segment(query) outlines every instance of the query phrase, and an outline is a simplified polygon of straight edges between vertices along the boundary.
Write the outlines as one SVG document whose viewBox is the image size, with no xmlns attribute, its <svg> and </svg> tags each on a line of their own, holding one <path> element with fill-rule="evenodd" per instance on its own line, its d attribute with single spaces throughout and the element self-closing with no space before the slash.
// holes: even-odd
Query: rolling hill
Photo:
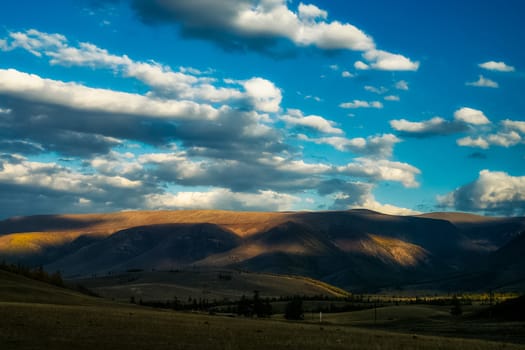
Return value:
<svg viewBox="0 0 525 350">
<path fill-rule="evenodd" d="M 508 287 L 519 282 L 525 274 L 521 268 L 524 257 L 514 252 L 515 259 L 504 259 L 506 252 L 520 242 L 520 232 L 525 231 L 525 218 L 490 218 L 458 213 L 435 213 L 416 216 L 393 216 L 365 210 L 322 212 L 293 212 L 263 213 L 194 210 L 190 211 L 145 211 L 104 214 L 41 216 L 11 218 L 0 223 L 0 259 L 36 265 L 42 264 L 50 271 L 59 270 L 68 278 L 122 272 L 135 269 L 147 270 L 204 269 L 217 268 L 309 276 L 354 291 L 370 291 L 417 285 L 445 290 Z M 482 277 L 483 283 L 470 283 Z"/>
</svg>

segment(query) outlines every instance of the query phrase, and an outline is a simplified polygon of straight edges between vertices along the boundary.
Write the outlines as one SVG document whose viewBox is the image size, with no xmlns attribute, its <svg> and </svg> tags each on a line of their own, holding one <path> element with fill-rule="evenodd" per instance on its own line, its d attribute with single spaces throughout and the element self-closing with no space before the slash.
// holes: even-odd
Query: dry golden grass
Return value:
<svg viewBox="0 0 525 350">
<path fill-rule="evenodd" d="M 369 234 L 369 237 L 376 243 L 387 253 L 386 257 L 391 259 L 398 264 L 402 266 L 416 266 L 428 256 L 430 253 L 420 246 L 392 238 Z"/>
<path fill-rule="evenodd" d="M 379 259 L 386 263 L 394 263 L 403 266 L 416 266 L 427 258 L 429 254 L 425 249 L 417 245 L 393 238 L 376 235 L 372 234 L 368 234 L 368 239 L 339 239 L 335 241 L 337 246 L 344 251 L 349 252 L 359 252 Z"/>
<path fill-rule="evenodd" d="M 43 227 L 41 232 L 30 232 L 14 233 L 0 236 L 0 255 L 39 253 L 46 248 L 59 246 L 71 242 L 80 236 L 84 235 L 104 237 L 121 230 L 133 227 L 166 224 L 183 224 L 206 223 L 215 224 L 229 230 L 242 237 L 267 230 L 290 219 L 291 213 L 240 212 L 209 210 L 184 210 L 180 211 L 133 211 L 102 214 L 81 214 L 59 215 L 56 219 L 63 219 L 76 223 L 71 227 L 48 230 Z M 40 220 L 36 216 L 33 220 Z"/>
<path fill-rule="evenodd" d="M 93 232 L 97 232 L 109 234 L 129 227 L 155 225 L 162 224 L 182 224 L 205 223 L 215 224 L 230 230 L 240 236 L 245 236 L 268 229 L 285 221 L 290 217 L 290 213 L 266 212 L 237 212 L 214 210 L 181 210 L 179 211 L 132 211 L 107 214 L 69 215 L 63 215 L 64 218 L 72 219 L 87 222 L 93 222 L 95 223 L 79 231 L 84 233 Z"/>
<path fill-rule="evenodd" d="M 17 233 L 0 236 L 0 253 L 17 254 L 23 255 L 28 254 L 37 254 L 42 252 L 45 248 L 57 246 L 69 243 L 80 236 L 82 233 L 72 232 L 28 232 L 26 233 Z"/>
</svg>

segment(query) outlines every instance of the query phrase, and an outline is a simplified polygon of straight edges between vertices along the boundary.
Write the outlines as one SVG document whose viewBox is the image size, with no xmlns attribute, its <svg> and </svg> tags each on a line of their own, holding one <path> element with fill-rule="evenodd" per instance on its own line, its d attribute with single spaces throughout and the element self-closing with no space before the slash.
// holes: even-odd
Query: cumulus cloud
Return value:
<svg viewBox="0 0 525 350">
<path fill-rule="evenodd" d="M 370 69 L 370 66 L 367 64 L 361 61 L 356 61 L 354 64 L 354 68 L 358 70 L 366 70 Z"/>
<path fill-rule="evenodd" d="M 364 90 L 380 95 L 381 95 L 387 92 L 388 90 L 388 89 L 382 86 L 381 87 L 377 87 L 369 85 L 365 85 Z"/>
<path fill-rule="evenodd" d="M 508 147 L 516 145 L 522 141 L 521 137 L 518 133 L 514 131 L 509 131 L 511 132 L 499 132 L 495 134 L 488 135 L 488 142 L 493 145 L 504 147 L 508 148 Z"/>
<path fill-rule="evenodd" d="M 464 122 L 448 121 L 440 117 L 435 117 L 430 119 L 419 122 L 412 122 L 405 119 L 393 120 L 390 121 L 391 127 L 405 136 L 422 137 L 426 137 L 444 135 L 465 131 L 468 130 Z"/>
<path fill-rule="evenodd" d="M 169 22 L 181 24 L 182 35 L 197 37 L 211 40 L 228 49 L 249 49 L 276 54 L 271 49 L 277 45 L 279 41 L 285 40 L 299 47 L 314 46 L 322 50 L 348 50 L 364 52 L 364 58 L 369 61 L 371 68 L 381 70 L 417 70 L 419 64 L 402 55 L 378 50 L 372 37 L 352 24 L 328 20 L 328 12 L 312 4 L 299 3 L 297 9 L 290 8 L 287 0 L 233 0 L 223 1 L 219 4 L 213 0 L 186 1 L 180 0 L 153 2 L 146 0 L 129 0 L 139 17 L 146 23 Z"/>
<path fill-rule="evenodd" d="M 483 75 L 479 75 L 479 79 L 477 81 L 471 82 L 467 82 L 466 85 L 468 86 L 481 87 L 496 88 L 500 87 L 498 83 L 494 81 L 484 77 Z"/>
<path fill-rule="evenodd" d="M 479 64 L 481 68 L 492 71 L 507 72 L 511 72 L 515 71 L 515 67 L 506 64 L 506 63 L 502 61 L 496 62 L 498 61 L 490 61 Z"/>
<path fill-rule="evenodd" d="M 454 116 L 455 120 L 474 125 L 483 125 L 490 124 L 489 120 L 482 111 L 474 109 L 468 107 L 464 107 L 455 111 Z"/>
<path fill-rule="evenodd" d="M 480 136 L 473 138 L 469 136 L 458 140 L 457 144 L 461 146 L 476 147 L 486 149 L 493 145 L 507 148 L 518 144 L 522 142 L 522 137 L 518 133 L 514 131 L 508 132 L 499 132 L 495 134 L 491 134 L 484 136 Z"/>
<path fill-rule="evenodd" d="M 77 155 L 81 144 L 85 145 L 83 153 L 87 154 L 90 148 L 93 153 L 107 153 L 121 138 L 138 140 L 148 143 L 158 144 L 175 139 L 182 140 L 186 146 L 203 150 L 211 148 L 226 150 L 242 149 L 279 150 L 275 143 L 282 144 L 278 131 L 266 125 L 271 119 L 266 113 L 279 112 L 282 97 L 280 89 L 266 79 L 255 77 L 244 81 L 227 79 L 224 86 L 215 86 L 216 80 L 195 69 L 181 67 L 178 72 L 152 61 L 138 63 L 125 55 L 117 56 L 86 42 L 72 47 L 65 36 L 30 30 L 19 33 L 10 33 L 9 49 L 23 48 L 40 57 L 49 57 L 51 64 L 108 69 L 118 73 L 123 77 L 133 77 L 143 82 L 153 90 L 143 95 L 104 89 L 95 89 L 77 83 L 52 80 L 10 69 L 0 71 L 0 102 L 7 101 L 3 110 L 10 111 L 10 137 L 18 137 L 17 142 L 30 138 L 44 145 L 48 150 Z M 82 118 L 89 118 L 89 123 L 79 122 Z M 211 140 L 223 136 L 221 142 Z M 37 133 L 37 128 L 46 131 Z"/>
<path fill-rule="evenodd" d="M 30 52 L 34 55 L 40 57 L 42 56 L 42 51 L 44 51 L 51 47 L 63 47 L 67 40 L 62 34 L 49 34 L 40 32 L 34 29 L 31 29 L 25 32 L 14 32 L 9 34 L 10 40 L 2 39 L 3 45 L 0 45 L 0 49 L 4 51 L 9 51 L 18 48 L 22 48 Z"/>
<path fill-rule="evenodd" d="M 227 189 L 215 189 L 205 192 L 186 192 L 155 194 L 147 195 L 145 204 L 148 209 L 210 209 L 221 208 L 225 210 L 266 211 L 277 211 L 288 210 L 294 203 L 299 201 L 299 198 L 291 195 L 278 193 L 271 191 L 260 191 L 256 193 L 237 193 Z"/>
<path fill-rule="evenodd" d="M 475 137 L 468 136 L 457 140 L 457 144 L 461 146 L 482 148 L 483 149 L 487 149 L 492 146 L 498 146 L 508 148 L 525 142 L 525 122 L 506 119 L 501 122 L 498 127 Z"/>
<path fill-rule="evenodd" d="M 353 100 L 352 102 L 348 102 L 342 103 L 339 106 L 342 108 L 348 109 L 367 108 L 381 109 L 383 108 L 383 104 L 379 101 L 373 101 Z"/>
<path fill-rule="evenodd" d="M 421 213 L 407 208 L 400 207 L 390 204 L 383 204 L 377 201 L 372 193 L 374 186 L 370 184 L 359 182 L 354 182 L 332 181 L 324 184 L 321 188 L 329 193 L 333 193 L 334 201 L 330 209 L 335 210 L 360 209 L 362 208 L 380 212 L 385 214 L 396 215 L 414 215 Z"/>
<path fill-rule="evenodd" d="M 420 63 L 418 62 L 414 62 L 407 58 L 401 55 L 397 54 L 393 54 L 385 51 L 379 50 L 369 50 L 362 55 L 370 63 L 370 67 L 380 70 L 393 71 L 417 71 L 419 67 Z"/>
<path fill-rule="evenodd" d="M 489 144 L 487 140 L 481 137 L 474 138 L 470 136 L 468 136 L 457 140 L 457 144 L 460 146 L 471 147 L 476 147 L 484 149 L 488 149 L 489 148 Z"/>
<path fill-rule="evenodd" d="M 401 81 L 396 82 L 395 87 L 396 89 L 401 90 L 409 90 L 409 87 L 407 82 L 403 80 L 399 80 Z"/>
<path fill-rule="evenodd" d="M 438 196 L 438 201 L 443 207 L 452 208 L 456 210 L 475 212 L 482 212 L 494 215 L 525 215 L 525 176 L 512 176 L 505 172 L 481 170 L 478 179 L 455 190 L 443 196 Z"/>
<path fill-rule="evenodd" d="M 400 101 L 400 97 L 396 95 L 388 95 L 383 98 L 387 101 Z"/>
<path fill-rule="evenodd" d="M 49 34 L 32 29 L 25 32 L 18 32 L 10 33 L 11 40 L 10 49 L 23 48 L 40 57 L 48 57 L 53 65 L 90 67 L 91 68 L 105 68 L 119 73 L 124 77 L 137 79 L 153 89 L 149 93 L 150 97 L 184 100 L 212 104 L 238 101 L 250 103 L 255 108 L 263 112 L 277 112 L 282 98 L 280 90 L 271 82 L 257 76 L 244 81 L 226 79 L 230 86 L 216 86 L 214 78 L 206 76 L 196 69 L 180 67 L 178 71 L 173 71 L 172 68 L 153 61 L 143 62 L 133 60 L 126 55 L 115 55 L 90 43 L 81 42 L 76 46 L 71 46 L 66 37 L 60 34 Z"/>
<path fill-rule="evenodd" d="M 327 144 L 342 152 L 351 152 L 356 154 L 367 155 L 376 158 L 387 158 L 391 156 L 393 151 L 393 147 L 398 143 L 402 141 L 393 134 L 384 134 L 382 135 L 376 135 L 365 138 L 361 138 L 361 137 L 349 139 L 344 137 L 339 137 L 335 136 L 331 137 L 314 138 L 310 138 L 304 135 L 300 135 L 300 139 L 318 144 Z"/>
<path fill-rule="evenodd" d="M 331 166 L 320 164 L 307 164 L 303 162 L 279 156 L 272 156 L 264 157 L 259 154 L 257 158 L 249 160 L 223 159 L 204 159 L 194 160 L 186 151 L 169 154 L 149 154 L 139 157 L 138 162 L 150 170 L 149 174 L 160 182 L 186 186 L 212 186 L 218 188 L 228 188 L 235 192 L 253 192 L 261 189 L 278 191 L 293 192 L 314 188 L 319 181 L 318 175 L 322 175 L 329 172 Z M 233 168 L 235 176 L 232 175 Z"/>
<path fill-rule="evenodd" d="M 287 114 L 281 117 L 281 118 L 287 125 L 297 127 L 305 128 L 317 131 L 322 133 L 335 134 L 343 134 L 343 131 L 340 129 L 335 127 L 335 123 L 324 118 L 320 116 L 314 115 L 304 116 L 300 110 L 292 109 L 288 109 Z"/>
<path fill-rule="evenodd" d="M 246 91 L 248 98 L 252 100 L 254 105 L 257 110 L 264 112 L 278 112 L 280 108 L 280 104 L 282 99 L 281 90 L 268 80 L 261 78 L 253 78 L 242 83 Z"/>
<path fill-rule="evenodd" d="M 327 11 L 323 10 L 322 10 L 316 6 L 311 4 L 307 5 L 300 3 L 298 9 L 298 15 L 300 19 L 307 20 L 325 19 L 329 16 L 328 15 Z"/>
<path fill-rule="evenodd" d="M 190 101 L 164 100 L 156 99 L 141 95 L 105 89 L 91 88 L 75 83 L 42 78 L 34 74 L 29 74 L 12 69 L 0 69 L 0 94 L 10 95 L 25 100 L 61 106 L 74 109 L 110 113 L 116 113 L 132 115 L 145 115 L 162 118 L 183 119 L 187 118 L 208 119 L 213 119 L 217 117 L 218 111 L 210 105 L 200 105 Z"/>
<path fill-rule="evenodd" d="M 290 109 L 282 116 L 282 90 L 271 81 L 258 77 L 241 80 L 230 79 L 218 80 L 212 76 L 213 72 L 181 67 L 177 69 L 152 61 L 141 62 L 124 55 L 117 55 L 89 43 L 71 44 L 65 36 L 31 30 L 11 34 L 2 42 L 0 50 L 23 49 L 56 65 L 106 70 L 121 79 L 134 78 L 151 90 L 143 94 L 88 87 L 80 83 L 55 80 L 12 69 L 0 69 L 0 151 L 8 153 L 0 156 L 0 207 L 7 208 L 0 215 L 12 215 L 59 212 L 68 207 L 74 212 L 105 211 L 144 208 L 145 203 L 151 208 L 220 207 L 226 209 L 272 210 L 290 210 L 300 200 L 297 194 L 316 190 L 320 184 L 331 180 L 357 178 L 371 182 L 396 181 L 407 187 L 416 187 L 418 170 L 407 164 L 387 161 L 399 139 L 391 134 L 378 135 L 348 139 L 334 122 L 317 115 L 304 115 L 302 111 Z M 358 159 L 342 168 L 329 164 L 305 162 L 296 148 L 287 144 L 284 133 L 275 126 L 280 120 L 290 127 L 338 136 L 312 138 L 302 135 L 299 140 L 330 145 L 342 151 L 370 157 Z M 257 21 L 246 25 L 257 31 L 256 27 L 279 12 L 287 18 L 281 0 L 268 0 L 251 9 Z M 304 5 L 296 15 L 296 20 L 307 26 L 321 25 L 327 16 L 320 8 Z M 18 154 L 58 155 L 70 158 L 53 162 L 33 161 Z M 195 2 L 180 2 L 175 6 L 191 8 L 201 5 L 222 7 L 206 0 Z M 359 204 L 378 205 L 369 192 L 368 200 Z M 326 44 L 335 40 L 329 25 Z M 378 101 L 368 103 L 370 108 L 383 107 Z M 131 142 L 138 143 L 139 150 L 130 152 Z M 143 2 L 142 5 L 156 7 L 159 3 Z M 214 13 L 212 21 L 225 21 Z M 152 145 L 158 153 L 146 153 Z M 8 198 L 17 193 L 17 198 Z"/>
<path fill-rule="evenodd" d="M 525 121 L 515 121 L 507 119 L 502 121 L 502 125 L 505 126 L 503 127 L 509 130 L 514 130 L 521 133 L 525 135 Z"/>
<path fill-rule="evenodd" d="M 345 174 L 353 176 L 372 178 L 378 180 L 401 182 L 406 187 L 418 187 L 419 183 L 415 179 L 416 175 L 421 173 L 419 169 L 409 164 L 381 159 L 382 160 L 375 160 L 364 158 L 357 158 L 354 163 L 351 163 L 344 166 L 338 167 L 338 171 Z"/>
<path fill-rule="evenodd" d="M 38 213 L 63 213 L 66 207 L 68 211 L 79 212 L 120 210 L 132 207 L 139 207 L 143 200 L 142 196 L 153 190 L 148 184 L 140 180 L 133 180 L 121 175 L 107 176 L 89 171 L 85 173 L 58 164 L 54 162 L 41 162 L 31 161 L 22 156 L 16 155 L 8 158 L 2 157 L 0 161 L 0 203 L 2 207 L 1 215 L 24 215 Z M 77 207 L 80 202 L 85 205 L 81 208 Z M 93 206 L 86 205 L 89 201 Z"/>
</svg>

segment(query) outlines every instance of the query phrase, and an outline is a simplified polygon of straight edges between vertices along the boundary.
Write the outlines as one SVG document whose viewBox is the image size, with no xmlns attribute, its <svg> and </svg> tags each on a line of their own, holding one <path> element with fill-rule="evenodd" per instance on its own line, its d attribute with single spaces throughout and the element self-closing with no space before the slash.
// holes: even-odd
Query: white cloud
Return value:
<svg viewBox="0 0 525 350">
<path fill-rule="evenodd" d="M 519 121 L 513 121 L 508 119 L 502 121 L 497 129 L 493 128 L 490 134 L 488 129 L 483 133 L 475 137 L 468 136 L 457 140 L 457 144 L 461 146 L 474 147 L 485 149 L 487 149 L 491 146 L 496 146 L 508 148 L 520 144 L 524 142 L 524 138 L 521 134 L 525 135 L 525 122 Z M 474 111 L 476 112 L 468 113 L 468 115 L 472 114 L 479 115 L 472 118 L 476 122 L 486 124 L 488 119 L 479 116 L 480 111 Z M 470 117 L 466 119 L 470 120 Z"/>
<path fill-rule="evenodd" d="M 372 49 L 375 45 L 372 39 L 361 30 L 350 24 L 336 22 L 317 21 L 313 19 L 322 19 L 326 12 L 312 5 L 311 7 L 301 6 L 302 13 L 296 14 L 287 7 L 285 0 L 275 0 L 271 2 L 264 1 L 254 6 L 239 6 L 235 14 L 226 25 L 246 36 L 253 37 L 269 37 L 275 36 L 288 38 L 298 46 L 316 46 L 322 49 L 345 49 L 361 51 Z M 313 14 L 318 16 L 312 19 Z"/>
<path fill-rule="evenodd" d="M 78 204 L 82 206 L 92 205 L 92 201 L 88 199 L 80 197 L 78 201 Z"/>
<path fill-rule="evenodd" d="M 343 71 L 341 74 L 342 77 L 345 78 L 350 78 L 354 77 L 354 75 L 348 71 Z"/>
<path fill-rule="evenodd" d="M 523 134 L 525 134 L 525 121 L 515 121 L 507 119 L 502 121 L 502 124 L 506 129 L 511 130 L 515 130 Z"/>
<path fill-rule="evenodd" d="M 396 95 L 388 95 L 383 98 L 387 101 L 400 101 L 400 97 Z"/>
<path fill-rule="evenodd" d="M 403 80 L 399 80 L 395 85 L 395 88 L 399 90 L 409 90 L 409 87 L 407 82 Z"/>
<path fill-rule="evenodd" d="M 368 183 L 356 182 L 351 182 L 347 183 L 343 183 L 339 184 L 340 191 L 333 193 L 334 202 L 331 209 L 335 210 L 358 209 L 367 209 L 390 215 L 413 215 L 421 213 L 411 209 L 399 207 L 391 204 L 383 204 L 378 202 L 372 192 L 374 185 Z"/>
<path fill-rule="evenodd" d="M 34 55 L 40 57 L 42 56 L 42 52 L 50 48 L 59 48 L 64 46 L 67 40 L 63 35 L 57 34 L 52 34 L 44 33 L 34 29 L 31 29 L 25 32 L 13 32 L 9 34 L 10 42 L 6 40 L 3 40 L 2 50 L 12 50 L 18 48 L 22 48 L 30 52 Z"/>
<path fill-rule="evenodd" d="M 216 79 L 205 76 L 198 69 L 181 67 L 179 72 L 174 71 L 169 67 L 153 61 L 143 62 L 131 60 L 127 55 L 113 55 L 106 50 L 89 43 L 79 43 L 77 47 L 70 46 L 66 37 L 59 34 L 51 34 L 39 32 L 35 30 L 31 30 L 21 33 L 11 33 L 10 35 L 16 37 L 11 45 L 12 48 L 21 47 L 33 53 L 50 57 L 50 64 L 66 66 L 79 66 L 95 68 L 108 68 L 125 77 L 137 79 L 152 88 L 150 96 L 165 99 L 173 98 L 198 102 L 218 103 L 245 100 L 250 100 L 260 112 L 274 112 L 278 110 L 281 97 L 280 90 L 271 82 L 263 78 L 255 77 L 245 81 L 226 79 L 226 83 L 233 86 L 226 87 L 214 85 Z M 240 91 L 243 86 L 245 91 Z"/>
<path fill-rule="evenodd" d="M 89 195 L 96 195 L 106 191 L 112 188 L 127 189 L 131 190 L 140 188 L 143 185 L 141 181 L 133 181 L 121 176 L 107 176 L 96 174 L 83 174 L 61 166 L 55 163 L 48 163 L 28 161 L 26 158 L 17 156 L 17 162 L 3 162 L 0 168 L 0 184 L 20 185 L 39 188 L 43 190 L 50 190 L 67 193 Z"/>
<path fill-rule="evenodd" d="M 104 89 L 91 88 L 77 84 L 42 78 L 36 75 L 24 73 L 13 69 L 0 69 L 0 91 L 22 99 L 51 104 L 79 110 L 85 110 L 109 113 L 180 119 L 213 119 L 217 117 L 219 111 L 209 105 L 195 103 L 188 101 L 160 100 L 141 95 Z"/>
<path fill-rule="evenodd" d="M 439 203 L 443 206 L 465 211 L 472 211 L 476 212 L 481 211 L 507 215 L 525 215 L 525 176 L 512 176 L 505 172 L 481 170 L 478 179 L 471 183 L 460 187 L 448 194 L 438 197 Z"/>
<path fill-rule="evenodd" d="M 422 213 L 409 208 L 400 207 L 390 204 L 383 204 L 377 201 L 373 195 L 370 195 L 366 200 L 359 205 L 359 207 L 379 212 L 384 214 L 406 216 L 417 215 Z M 358 208 L 355 205 L 354 208 Z"/>
<path fill-rule="evenodd" d="M 280 109 L 280 105 L 282 98 L 281 90 L 274 85 L 271 81 L 261 78 L 253 78 L 246 81 L 243 84 L 247 94 L 252 101 L 256 109 L 263 112 L 278 112 Z"/>
<path fill-rule="evenodd" d="M 361 177 L 372 178 L 376 180 L 387 181 L 393 181 L 402 183 L 406 187 L 412 188 L 420 186 L 415 177 L 422 172 L 417 168 L 409 164 L 382 159 L 376 160 L 365 158 L 357 158 L 355 162 L 344 166 L 338 167 L 338 171 L 347 175 Z"/>
<path fill-rule="evenodd" d="M 317 102 L 321 102 L 323 100 L 320 97 L 311 95 L 307 95 L 303 98 L 305 98 L 305 100 L 313 100 Z"/>
<path fill-rule="evenodd" d="M 94 170 L 104 175 L 111 175 L 109 176 L 117 175 L 132 176 L 143 169 L 142 163 L 138 162 L 134 154 L 130 153 L 119 153 L 114 151 L 110 151 L 107 155 L 95 157 L 88 162 Z"/>
<path fill-rule="evenodd" d="M 270 52 L 264 49 L 272 46 L 273 40 L 265 44 L 259 39 L 286 39 L 298 46 L 314 46 L 323 50 L 345 50 L 360 51 L 365 53 L 365 59 L 369 61 L 372 68 L 383 70 L 417 70 L 419 64 L 401 55 L 378 50 L 372 37 L 350 23 L 344 23 L 337 21 L 329 21 L 327 11 L 312 4 L 299 3 L 296 10 L 288 6 L 293 3 L 286 0 L 261 0 L 257 1 L 241 0 L 235 0 L 218 2 L 214 0 L 201 0 L 192 2 L 176 1 L 158 1 L 145 7 L 141 6 L 133 6 L 134 10 L 138 11 L 140 17 L 146 19 L 148 23 L 174 21 L 191 35 L 215 41 L 220 44 L 225 45 L 231 44 L 243 47 L 243 43 L 248 43 L 247 47 L 263 47 L 262 51 Z M 249 43 L 259 44 L 250 46 Z"/>
<path fill-rule="evenodd" d="M 372 108 L 379 109 L 383 108 L 383 104 L 381 102 L 377 101 L 371 101 L 371 102 L 359 100 L 353 100 L 352 102 L 348 102 L 342 103 L 339 106 L 342 108 L 348 109 L 367 108 Z"/>
<path fill-rule="evenodd" d="M 469 129 L 465 122 L 456 120 L 449 121 L 437 116 L 430 119 L 417 122 L 413 122 L 405 119 L 393 120 L 390 121 L 391 127 L 405 136 L 422 137 L 428 137 L 453 134 L 466 131 Z M 461 141 L 465 143 L 469 141 Z"/>
<path fill-rule="evenodd" d="M 490 124 L 489 120 L 482 111 L 466 107 L 464 107 L 454 112 L 454 116 L 455 120 L 474 125 L 483 125 Z"/>
<path fill-rule="evenodd" d="M 386 158 L 391 156 L 393 151 L 393 147 L 398 143 L 402 141 L 393 134 L 384 134 L 380 135 L 370 136 L 366 138 L 361 138 L 361 137 L 349 139 L 344 137 L 339 137 L 335 136 L 331 137 L 314 138 L 310 138 L 304 135 L 300 135 L 299 139 L 310 142 L 313 142 L 317 144 L 327 144 L 342 152 L 350 152 L 369 155 L 376 158 Z"/>
<path fill-rule="evenodd" d="M 11 109 L 5 108 L 1 108 L 0 106 L 0 114 L 9 114 L 13 111 Z"/>
<path fill-rule="evenodd" d="M 292 109 L 288 109 L 287 114 L 280 118 L 288 125 L 295 126 L 300 126 L 316 130 L 323 133 L 334 134 L 342 134 L 343 132 L 341 129 L 334 127 L 335 123 L 324 118 L 320 116 L 314 115 L 304 116 L 300 110 Z"/>
<path fill-rule="evenodd" d="M 292 160 L 281 157 L 275 156 L 270 158 L 262 158 L 258 160 L 262 164 L 269 165 L 281 171 L 298 174 L 306 175 L 310 176 L 316 174 L 325 174 L 333 170 L 333 167 L 330 165 L 318 163 L 306 163 L 302 160 Z"/>
<path fill-rule="evenodd" d="M 54 47 L 47 47 L 43 52 L 51 58 L 50 63 L 54 65 L 71 66 L 86 66 L 94 68 L 103 67 L 110 67 L 114 69 L 118 68 L 120 66 L 129 66 L 134 63 L 126 55 L 120 56 L 112 55 L 106 50 L 89 43 L 80 43 L 78 48 L 68 46 L 64 36 L 64 42 L 62 42 L 60 46 Z"/>
<path fill-rule="evenodd" d="M 367 64 L 361 61 L 356 61 L 354 64 L 354 68 L 356 68 L 358 70 L 366 70 L 370 69 L 370 66 Z"/>
<path fill-rule="evenodd" d="M 371 67 L 375 69 L 381 70 L 392 71 L 417 71 L 419 67 L 419 62 L 414 62 L 407 58 L 401 55 L 397 54 L 393 54 L 385 51 L 379 50 L 369 50 L 363 54 L 363 57 L 369 62 Z"/>
<path fill-rule="evenodd" d="M 301 20 L 312 21 L 312 20 L 321 19 L 326 19 L 328 15 L 327 11 L 319 9 L 317 6 L 310 4 L 306 5 L 302 3 L 300 3 L 298 9 L 298 15 Z"/>
<path fill-rule="evenodd" d="M 472 147 L 476 147 L 484 149 L 488 149 L 489 148 L 489 144 L 487 140 L 481 137 L 473 138 L 469 136 L 457 140 L 457 144 L 460 146 Z"/>
<path fill-rule="evenodd" d="M 390 125 L 396 130 L 399 131 L 416 133 L 427 132 L 441 127 L 447 122 L 443 118 L 439 117 L 434 117 L 432 119 L 420 122 L 411 122 L 405 119 L 395 120 L 390 121 Z"/>
<path fill-rule="evenodd" d="M 521 143 L 522 139 L 520 135 L 516 132 L 515 131 L 511 131 L 509 132 L 499 132 L 495 134 L 488 135 L 487 139 L 490 144 L 507 148 L 518 144 Z"/>
<path fill-rule="evenodd" d="M 484 77 L 483 75 L 479 75 L 479 79 L 477 81 L 473 82 L 467 82 L 466 85 L 468 86 L 481 87 L 498 88 L 499 86 L 499 84 L 498 83 L 494 81 Z"/>
<path fill-rule="evenodd" d="M 476 147 L 484 149 L 488 149 L 492 145 L 503 147 L 507 148 L 518 144 L 522 142 L 522 137 L 518 133 L 514 131 L 508 132 L 499 132 L 495 134 L 491 134 L 484 136 L 480 136 L 476 138 L 466 137 L 458 140 L 457 144 L 461 146 Z"/>
<path fill-rule="evenodd" d="M 183 192 L 146 195 L 146 200 L 145 205 L 150 209 L 211 209 L 220 208 L 224 210 L 281 211 L 292 209 L 293 204 L 299 201 L 299 198 L 291 195 L 270 191 L 260 191 L 254 194 L 233 192 L 231 190 L 219 188 L 204 192 Z"/>
<path fill-rule="evenodd" d="M 330 65 L 329 68 L 334 71 L 338 71 L 340 68 L 338 65 L 334 64 L 332 65 Z"/>
<path fill-rule="evenodd" d="M 498 62 L 494 61 L 490 61 L 479 64 L 479 68 L 480 67 L 487 70 L 503 72 L 511 72 L 515 71 L 515 67 L 508 65 L 502 61 Z"/>
<path fill-rule="evenodd" d="M 369 85 L 366 85 L 364 88 L 364 90 L 380 95 L 381 95 L 387 92 L 388 90 L 388 89 L 382 86 L 381 87 L 377 87 Z"/>
</svg>

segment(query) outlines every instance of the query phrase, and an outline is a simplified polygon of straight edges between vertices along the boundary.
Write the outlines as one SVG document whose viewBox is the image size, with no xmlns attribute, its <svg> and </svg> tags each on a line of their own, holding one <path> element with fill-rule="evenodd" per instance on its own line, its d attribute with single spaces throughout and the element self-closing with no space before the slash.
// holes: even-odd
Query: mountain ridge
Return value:
<svg viewBox="0 0 525 350">
<path fill-rule="evenodd" d="M 0 222 L 0 258 L 44 265 L 51 270 L 60 270 L 68 277 L 135 269 L 155 269 L 220 267 L 263 272 L 302 275 L 322 280 L 350 290 L 363 290 L 408 285 L 423 279 L 438 279 L 465 271 L 472 272 L 479 266 L 502 266 L 502 263 L 489 265 L 483 264 L 484 259 L 503 261 L 512 272 L 507 272 L 507 276 L 522 276 L 513 266 L 523 266 L 500 259 L 496 253 L 525 230 L 525 218 L 488 218 L 460 213 L 433 213 L 416 216 L 393 216 L 366 210 L 307 212 L 239 212 L 211 210 L 192 210 L 188 211 L 139 211 L 102 214 L 82 214 L 13 218 Z"/>
</svg>

